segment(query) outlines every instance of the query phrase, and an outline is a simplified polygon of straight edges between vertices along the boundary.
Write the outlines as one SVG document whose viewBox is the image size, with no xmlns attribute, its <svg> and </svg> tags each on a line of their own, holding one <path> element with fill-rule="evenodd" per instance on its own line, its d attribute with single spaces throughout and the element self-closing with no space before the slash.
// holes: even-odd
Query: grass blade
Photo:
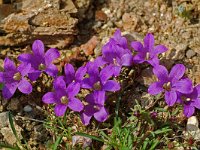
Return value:
<svg viewBox="0 0 200 150">
<path fill-rule="evenodd" d="M 59 136 L 53 146 L 53 150 L 57 150 L 57 148 L 60 143 L 62 139 L 62 136 Z"/>
<path fill-rule="evenodd" d="M 84 133 L 80 132 L 76 132 L 76 134 L 82 136 L 87 137 L 100 142 L 104 142 L 104 140 L 98 137 Z"/>
</svg>

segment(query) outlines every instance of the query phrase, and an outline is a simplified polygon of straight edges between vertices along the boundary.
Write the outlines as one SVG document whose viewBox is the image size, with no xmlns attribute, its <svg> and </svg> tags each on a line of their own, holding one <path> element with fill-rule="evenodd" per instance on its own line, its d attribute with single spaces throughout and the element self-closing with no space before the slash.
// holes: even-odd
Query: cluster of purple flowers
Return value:
<svg viewBox="0 0 200 150">
<path fill-rule="evenodd" d="M 14 94 L 17 88 L 24 94 L 28 94 L 32 92 L 32 84 L 28 81 L 35 81 L 40 76 L 42 72 L 54 77 L 53 86 L 53 91 L 47 93 L 43 96 L 42 101 L 47 104 L 56 104 L 54 109 L 56 116 L 63 116 L 68 108 L 76 112 L 80 112 L 82 122 L 87 126 L 93 116 L 97 121 L 102 122 L 106 120 L 109 114 L 105 106 L 107 92 L 114 92 L 120 90 L 120 84 L 114 79 L 120 74 L 122 66 L 131 66 L 134 64 L 140 64 L 145 62 L 149 64 L 153 67 L 153 73 L 157 76 L 158 81 L 151 84 L 148 89 L 148 92 L 153 95 L 163 92 L 165 95 L 165 100 L 168 106 L 172 106 L 176 103 L 182 104 L 184 107 L 184 114 L 188 117 L 194 114 L 195 108 L 200 109 L 200 85 L 193 87 L 192 82 L 189 78 L 184 77 L 185 70 L 185 66 L 181 64 L 176 64 L 171 70 L 169 74 L 168 71 L 164 66 L 160 65 L 158 55 L 168 50 L 165 46 L 161 45 L 154 46 L 155 41 L 152 34 L 147 34 L 144 39 L 144 44 L 137 41 L 132 41 L 131 46 L 137 54 L 133 55 L 131 50 L 129 49 L 127 39 L 121 35 L 120 30 L 117 30 L 114 35 L 102 48 L 102 56 L 97 57 L 94 61 L 87 62 L 84 66 L 79 67 L 77 70 L 70 64 L 66 64 L 64 67 L 64 75 L 58 77 L 58 69 L 52 62 L 60 56 L 58 50 L 51 48 L 45 53 L 44 45 L 41 40 L 37 40 L 33 43 L 32 48 L 33 53 L 29 54 L 22 54 L 17 58 L 21 63 L 17 68 L 14 63 L 14 62 L 7 58 L 4 61 L 4 72 L 0 72 L 0 81 L 4 86 L 2 90 L 3 97 L 7 99 L 11 98 Z M 83 91 L 87 91 L 85 95 L 85 100 L 82 100 L 79 93 Z"/>
</svg>

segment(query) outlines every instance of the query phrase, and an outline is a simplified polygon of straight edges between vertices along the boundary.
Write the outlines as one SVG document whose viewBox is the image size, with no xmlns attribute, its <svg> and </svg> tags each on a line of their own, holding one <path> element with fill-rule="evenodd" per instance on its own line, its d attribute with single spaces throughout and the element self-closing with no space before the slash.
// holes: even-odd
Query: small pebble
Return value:
<svg viewBox="0 0 200 150">
<path fill-rule="evenodd" d="M 22 109 L 26 112 L 31 112 L 32 111 L 32 107 L 30 105 L 27 105 Z"/>
<path fill-rule="evenodd" d="M 191 49 L 187 51 L 186 54 L 187 58 L 193 58 L 191 57 L 195 56 L 196 53 L 192 50 Z"/>
</svg>

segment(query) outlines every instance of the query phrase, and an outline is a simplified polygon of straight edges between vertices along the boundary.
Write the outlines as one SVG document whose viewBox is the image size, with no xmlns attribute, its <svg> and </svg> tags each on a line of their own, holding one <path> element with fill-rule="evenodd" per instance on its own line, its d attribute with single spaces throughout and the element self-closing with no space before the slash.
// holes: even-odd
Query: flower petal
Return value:
<svg viewBox="0 0 200 150">
<path fill-rule="evenodd" d="M 64 70 L 66 78 L 65 77 L 66 84 L 67 84 L 71 83 L 74 79 L 75 75 L 75 71 L 73 66 L 70 64 L 66 64 L 64 68 Z"/>
<path fill-rule="evenodd" d="M 124 48 L 127 48 L 127 41 L 125 37 L 121 36 L 121 31 L 118 29 L 117 29 L 114 34 L 113 38 L 118 44 Z"/>
<path fill-rule="evenodd" d="M 0 83 L 3 83 L 3 72 L 0 72 Z"/>
<path fill-rule="evenodd" d="M 91 81 L 91 78 L 86 78 L 82 80 L 82 82 L 81 87 L 86 89 L 90 89 L 93 88 L 94 83 L 92 79 Z"/>
<path fill-rule="evenodd" d="M 13 61 L 6 57 L 4 61 L 4 70 L 5 72 L 10 71 L 15 71 L 16 69 L 16 67 Z"/>
<path fill-rule="evenodd" d="M 20 91 L 25 94 L 28 94 L 32 92 L 32 86 L 26 79 L 22 78 L 23 79 L 19 82 L 18 87 L 19 91 Z"/>
<path fill-rule="evenodd" d="M 163 90 L 163 83 L 161 82 L 155 82 L 151 84 L 148 89 L 148 93 L 152 95 L 156 95 L 162 92 Z"/>
<path fill-rule="evenodd" d="M 4 85 L 3 89 L 2 90 L 3 97 L 6 99 L 10 99 L 14 94 L 17 88 L 18 82 L 14 82 L 14 83 Z"/>
<path fill-rule="evenodd" d="M 47 74 L 55 78 L 57 76 L 58 72 L 58 68 L 55 66 L 57 65 L 52 64 L 48 65 L 48 66 L 45 71 Z"/>
<path fill-rule="evenodd" d="M 173 106 L 175 103 L 177 99 L 177 93 L 174 91 L 166 91 L 165 94 L 165 100 L 168 106 Z"/>
<path fill-rule="evenodd" d="M 101 107 L 101 108 L 98 112 L 94 113 L 94 116 L 96 120 L 100 122 L 104 122 L 108 117 L 109 114 L 108 114 L 107 110 L 103 107 Z"/>
<path fill-rule="evenodd" d="M 102 58 L 104 57 L 100 56 L 98 57 L 94 60 L 94 63 L 99 67 L 105 65 L 107 62 Z"/>
<path fill-rule="evenodd" d="M 184 105 L 184 115 L 189 118 L 190 117 L 194 114 L 195 110 L 196 109 L 192 106 L 188 105 Z"/>
<path fill-rule="evenodd" d="M 33 55 L 31 54 L 21 54 L 18 56 L 18 60 L 22 62 L 31 63 L 32 64 L 33 59 Z"/>
<path fill-rule="evenodd" d="M 194 100 L 194 102 L 193 106 L 197 108 L 198 109 L 200 109 L 200 98 L 198 98 Z"/>
<path fill-rule="evenodd" d="M 144 46 L 145 50 L 151 53 L 152 53 L 154 49 L 154 45 L 155 41 L 154 40 L 154 36 L 150 33 L 149 33 L 145 36 L 144 41 Z"/>
<path fill-rule="evenodd" d="M 57 117 L 58 116 L 63 116 L 65 114 L 67 107 L 67 105 L 61 104 L 57 104 L 54 109 L 54 111 Z"/>
<path fill-rule="evenodd" d="M 42 101 L 47 104 L 52 104 L 57 102 L 57 100 L 55 98 L 55 93 L 53 92 L 49 92 L 47 93 L 42 97 Z"/>
<path fill-rule="evenodd" d="M 120 90 L 120 84 L 113 80 L 109 80 L 103 85 L 102 90 L 109 91 L 116 91 Z"/>
<path fill-rule="evenodd" d="M 105 91 L 95 91 L 93 92 L 94 96 L 93 94 L 94 98 L 95 105 L 96 104 L 103 106 L 104 106 L 104 104 L 106 99 L 105 95 Z"/>
<path fill-rule="evenodd" d="M 131 66 L 133 63 L 133 56 L 130 54 L 126 54 L 122 56 L 121 61 L 121 65 L 124 66 Z"/>
<path fill-rule="evenodd" d="M 163 66 L 162 65 L 158 65 L 153 68 L 153 72 L 157 77 L 160 81 L 165 81 L 167 84 L 168 80 L 168 73 L 167 69 Z"/>
<path fill-rule="evenodd" d="M 79 112 L 83 110 L 84 106 L 80 100 L 76 98 L 70 98 L 68 105 L 68 107 L 74 111 Z"/>
<path fill-rule="evenodd" d="M 182 78 L 185 72 L 185 66 L 182 64 L 177 64 L 174 66 L 173 67 L 170 72 L 169 75 L 170 78 L 173 79 L 178 80 Z"/>
<path fill-rule="evenodd" d="M 167 51 L 169 49 L 167 48 L 163 45 L 157 45 L 156 47 L 155 45 L 153 52 L 152 50 L 151 56 L 153 56 L 154 58 L 154 56 L 162 53 Z"/>
<path fill-rule="evenodd" d="M 108 79 L 112 77 L 114 73 L 112 65 L 108 65 L 110 66 L 106 66 L 101 70 L 100 75 L 101 83 L 104 84 Z"/>
<path fill-rule="evenodd" d="M 54 48 L 50 48 L 45 54 L 44 59 L 45 57 L 45 63 L 47 66 L 53 62 L 53 61 L 59 57 L 60 57 L 60 54 L 58 50 Z"/>
<path fill-rule="evenodd" d="M 88 125 L 90 122 L 90 118 L 91 120 L 92 116 L 89 116 L 83 112 L 81 115 L 81 119 L 83 124 L 86 125 Z"/>
<path fill-rule="evenodd" d="M 185 78 L 187 79 L 182 79 L 178 81 L 173 84 L 174 89 L 180 92 L 181 93 L 188 94 L 192 92 L 193 91 L 192 82 L 189 78 Z"/>
<path fill-rule="evenodd" d="M 37 80 L 37 79 L 40 75 L 42 72 L 43 71 L 34 70 L 36 71 L 30 71 L 32 72 L 28 73 L 28 76 L 31 81 L 33 81 Z"/>
<path fill-rule="evenodd" d="M 77 82 L 81 82 L 82 81 L 84 76 L 86 75 L 87 69 L 85 66 L 82 66 L 78 68 L 75 74 L 75 79 Z"/>
<path fill-rule="evenodd" d="M 31 68 L 31 64 L 30 63 L 26 64 L 28 63 L 22 63 L 17 67 L 19 68 L 17 68 L 20 73 L 22 76 L 23 77 L 29 73 Z"/>
<path fill-rule="evenodd" d="M 80 83 L 74 82 L 73 82 L 69 84 L 66 90 L 67 92 L 68 97 L 71 98 L 75 96 L 79 93 L 80 89 Z"/>
<path fill-rule="evenodd" d="M 54 78 L 53 86 L 56 91 L 59 91 L 61 89 L 66 89 L 66 84 L 64 80 L 64 76 L 61 76 L 57 77 L 55 80 Z"/>
<path fill-rule="evenodd" d="M 35 40 L 32 46 L 32 50 L 35 55 L 42 55 L 40 56 L 44 55 L 44 45 L 42 41 L 40 40 Z"/>
<path fill-rule="evenodd" d="M 133 62 L 137 64 L 143 63 L 145 60 L 146 53 L 142 52 L 138 52 L 138 54 L 136 54 L 133 58 Z"/>
<path fill-rule="evenodd" d="M 148 60 L 147 61 L 151 66 L 155 67 L 159 65 L 159 60 L 157 56 L 155 56 L 155 57 Z"/>
<path fill-rule="evenodd" d="M 132 41 L 134 42 L 131 42 L 131 47 L 136 51 L 142 51 L 143 50 L 143 46 L 141 42 L 136 41 Z"/>
</svg>

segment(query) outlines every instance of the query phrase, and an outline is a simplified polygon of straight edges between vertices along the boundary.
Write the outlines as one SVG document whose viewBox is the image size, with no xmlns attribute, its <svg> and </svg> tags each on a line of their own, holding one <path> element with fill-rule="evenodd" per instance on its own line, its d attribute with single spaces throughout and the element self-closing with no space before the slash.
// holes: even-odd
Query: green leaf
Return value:
<svg viewBox="0 0 200 150">
<path fill-rule="evenodd" d="M 157 139 L 153 141 L 153 145 L 151 146 L 149 150 L 154 150 L 159 143 L 159 140 Z"/>
<path fill-rule="evenodd" d="M 80 132 L 76 132 L 75 134 L 82 136 L 87 137 L 100 142 L 104 142 L 104 140 L 98 137 L 84 133 Z"/>
<path fill-rule="evenodd" d="M 53 150 L 57 150 L 57 148 L 60 143 L 62 139 L 62 136 L 59 136 L 53 146 Z"/>
<path fill-rule="evenodd" d="M 9 118 L 9 122 L 13 133 L 15 136 L 18 142 L 19 141 L 20 141 L 14 126 L 13 118 L 11 117 L 13 117 L 10 111 L 8 114 Z"/>
<path fill-rule="evenodd" d="M 4 84 L 2 83 L 0 83 L 0 90 L 2 90 L 4 86 Z"/>
<path fill-rule="evenodd" d="M 0 143 L 0 148 L 7 148 L 7 150 L 20 150 L 20 148 L 11 146 L 12 145 L 3 144 L 5 143 Z"/>
</svg>

